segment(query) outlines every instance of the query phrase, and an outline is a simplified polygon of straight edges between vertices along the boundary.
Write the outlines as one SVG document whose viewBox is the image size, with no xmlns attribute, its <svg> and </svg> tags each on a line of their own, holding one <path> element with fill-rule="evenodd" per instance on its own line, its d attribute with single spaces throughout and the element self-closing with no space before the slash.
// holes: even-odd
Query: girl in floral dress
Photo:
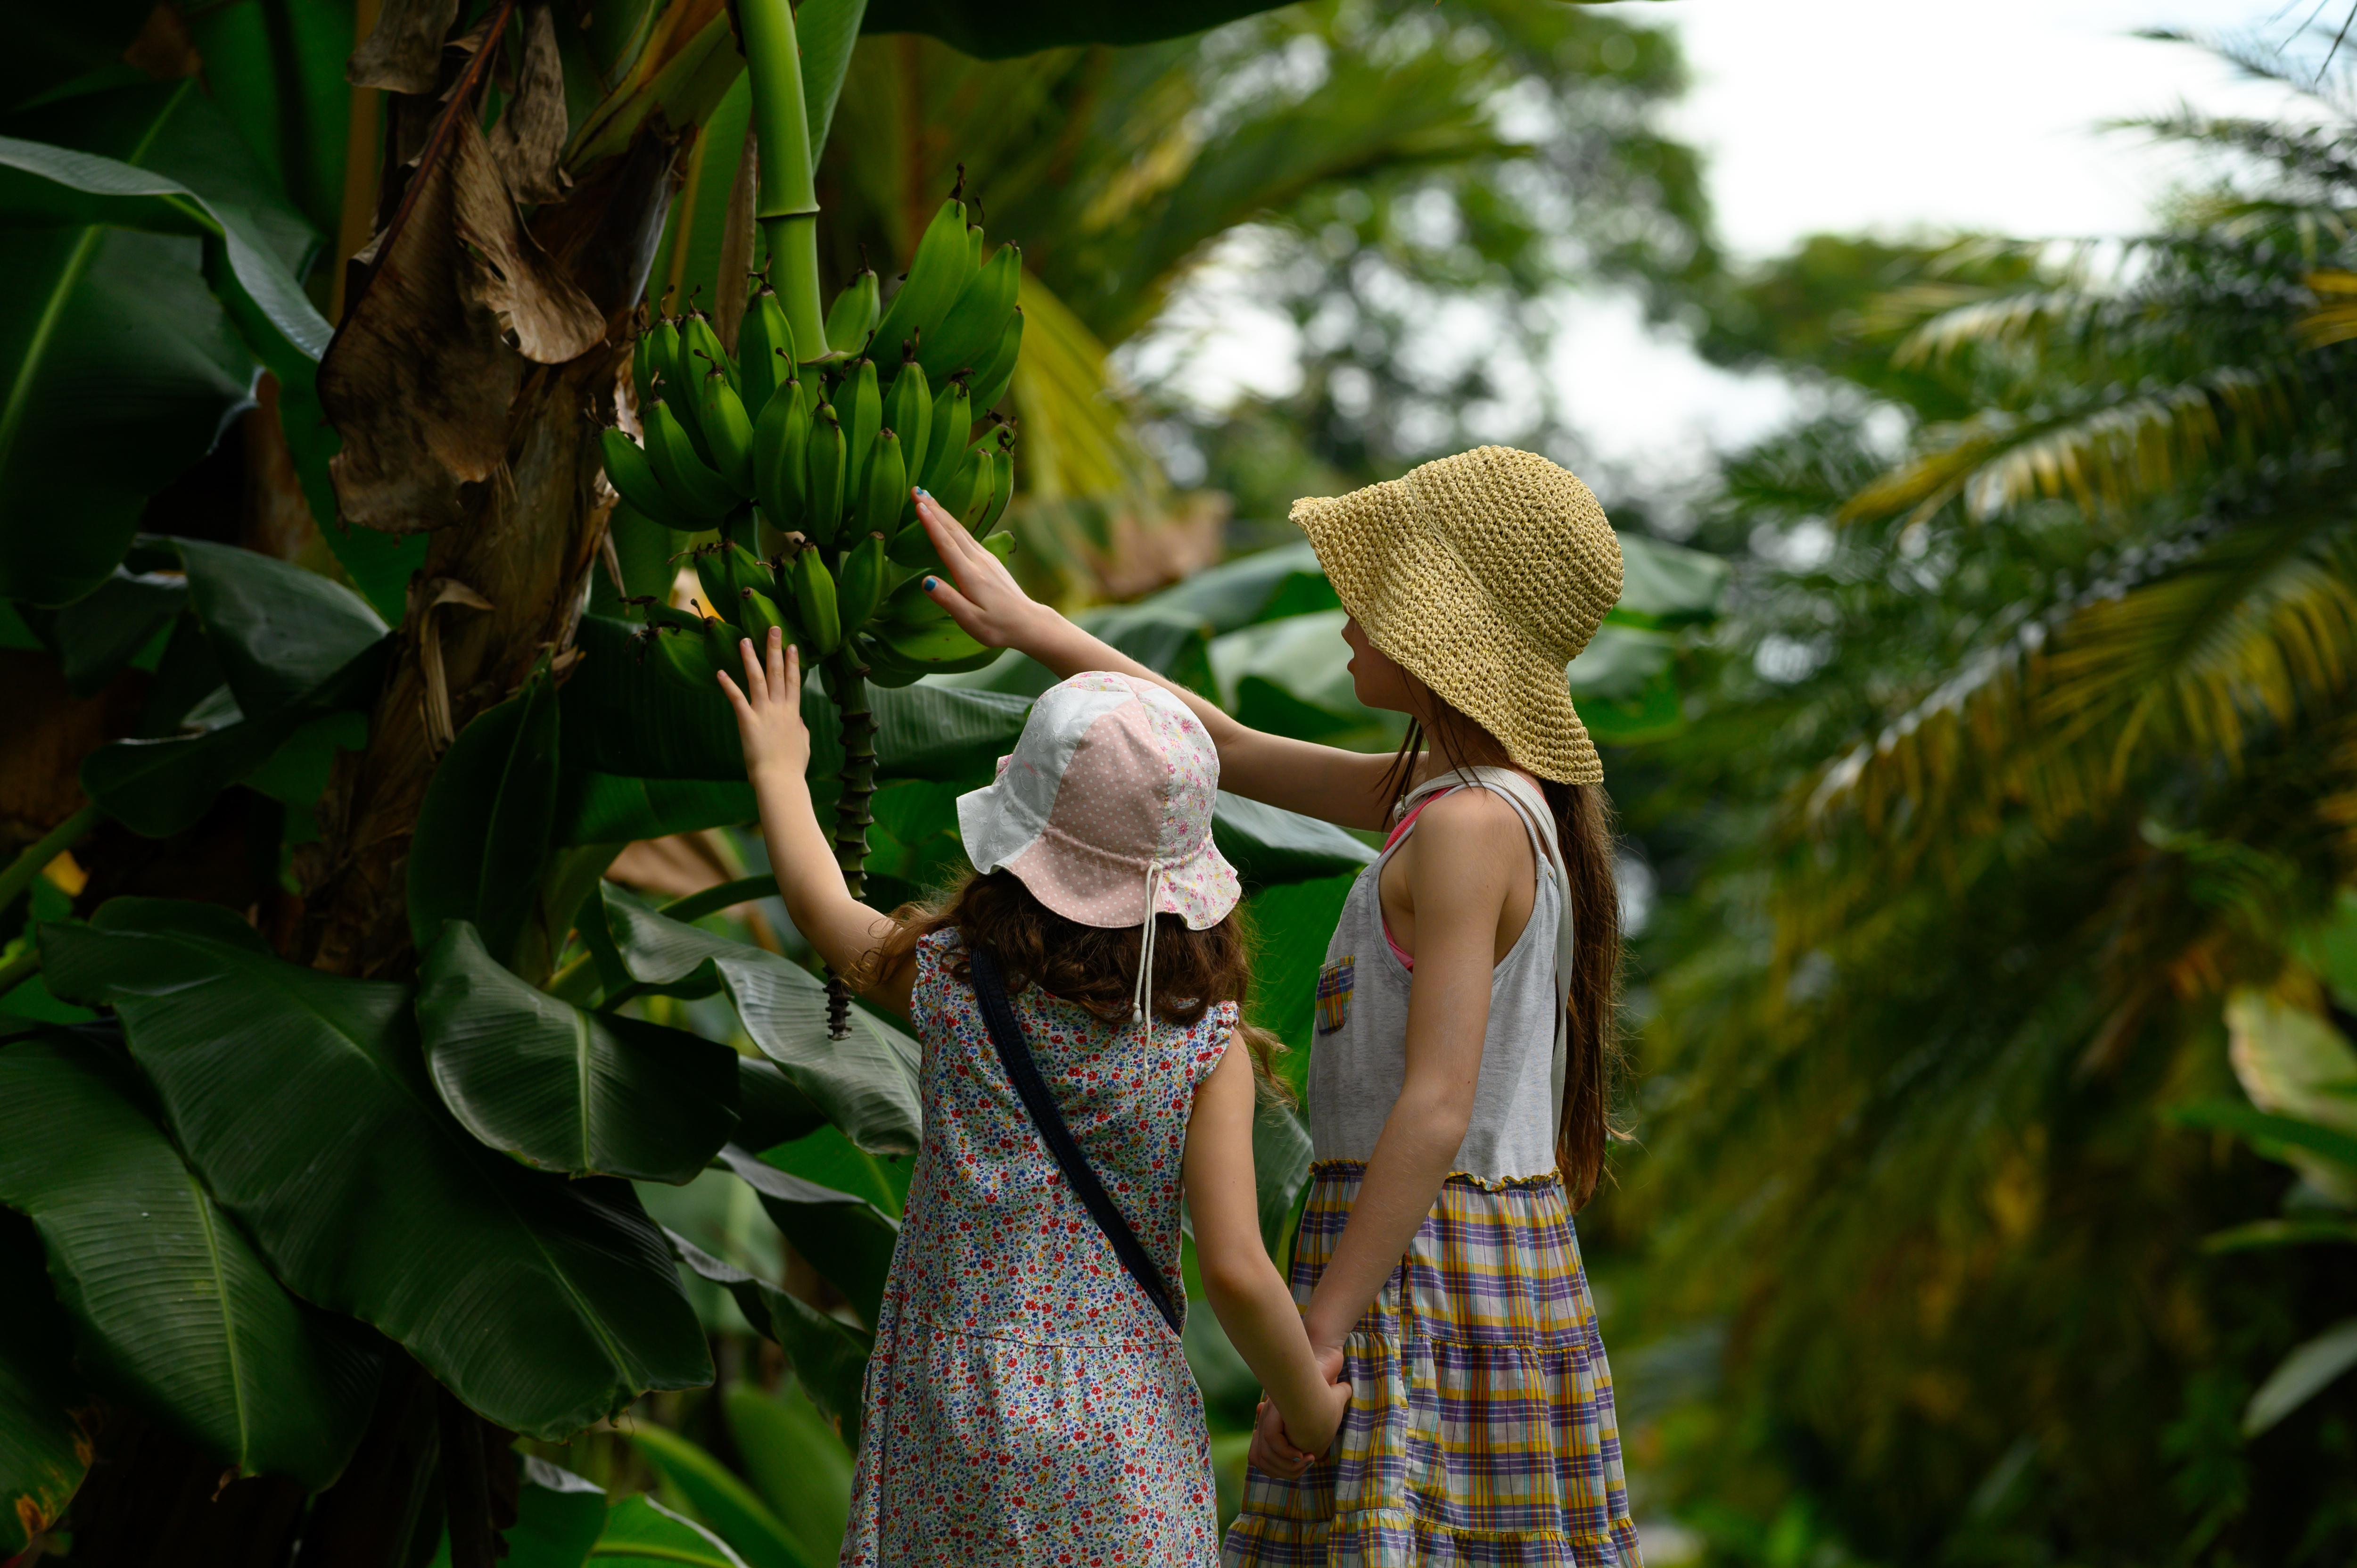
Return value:
<svg viewBox="0 0 2357 1568">
<path fill-rule="evenodd" d="M 936 908 L 887 917 L 850 897 L 810 802 L 798 660 L 773 630 L 765 656 L 745 642 L 745 686 L 720 678 L 736 711 L 780 889 L 798 930 L 864 993 L 909 1015 L 922 1043 L 923 1133 L 869 1364 L 852 1509 L 844 1564 L 1215 1564 L 1220 1558 L 1215 1498 L 1201 1401 L 1174 1330 L 1058 1165 L 993 1045 L 974 987 L 987 953 L 1057 1111 L 1173 1303 L 1181 1303 L 1179 1204 L 1188 1202 L 1205 1294 L 1231 1339 L 1270 1391 L 1291 1442 L 1314 1452 L 1330 1444 L 1350 1391 L 1323 1373 L 1260 1236 L 1251 1151 L 1256 1064 L 1232 1044 L 1248 979 L 1233 873 L 1210 839 L 1219 759 L 1200 723 L 1165 691 L 1122 675 L 1082 674 L 1041 696 L 996 782 L 959 800 L 960 826 L 977 875 Z"/>
<path fill-rule="evenodd" d="M 1617 538 L 1587 486 L 1543 456 L 1484 446 L 1340 498 L 1298 500 L 1293 510 L 1343 607 L 1356 695 L 1413 721 L 1396 757 L 1366 756 L 1254 731 L 1200 698 L 1179 693 L 1215 739 L 1230 790 L 1388 838 L 1350 892 L 1319 977 L 1308 1090 L 1314 1182 L 1293 1251 L 1293 1286 L 1320 1363 L 1357 1390 L 1333 1452 L 1289 1440 L 1274 1409 L 1256 1431 L 1243 1509 L 1224 1541 L 1228 1564 L 1373 1568 L 1636 1568 L 1640 1549 L 1628 1508 L 1610 1376 L 1571 1219 L 1597 1185 L 1606 1143 L 1618 934 L 1602 766 L 1568 695 L 1566 671 L 1620 595 L 1621 564 Z M 1025 595 L 1000 565 L 936 506 L 919 507 L 952 579 L 931 592 L 958 624 L 985 643 L 1017 648 L 1050 668 L 1144 671 Z"/>
</svg>

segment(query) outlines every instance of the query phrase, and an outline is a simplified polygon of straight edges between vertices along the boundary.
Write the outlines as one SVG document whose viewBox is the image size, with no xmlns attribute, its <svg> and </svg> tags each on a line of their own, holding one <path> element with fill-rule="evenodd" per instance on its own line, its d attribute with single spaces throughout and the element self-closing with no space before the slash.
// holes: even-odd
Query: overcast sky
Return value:
<svg viewBox="0 0 2357 1568">
<path fill-rule="evenodd" d="M 2238 79 L 2232 68 L 2198 48 L 2135 38 L 2136 29 L 2167 26 L 2195 33 L 2289 35 L 2319 1 L 2240 0 L 1981 0 L 1968 6 L 1919 0 L 1636 0 L 1619 8 L 1678 29 L 1695 78 L 1670 128 L 1704 150 L 1721 234 L 1738 255 L 1766 256 L 1811 232 L 1867 231 L 1889 235 L 1973 228 L 2025 236 L 2112 235 L 2133 231 L 2183 165 L 2135 132 L 2101 129 L 2104 123 L 2192 104 L 2204 110 L 2269 113 L 2287 105 L 2283 90 Z M 1628 302 L 1585 295 L 1571 303 L 1555 361 L 1567 411 L 1599 459 L 1635 477 L 1670 479 L 1702 464 L 1711 445 L 1739 441 L 1770 427 L 1790 405 L 1781 386 L 1726 376 L 1641 326 Z M 1284 325 L 1270 319 L 1206 355 L 1189 382 L 1196 395 L 1215 403 L 1240 386 L 1280 391 L 1289 379 Z M 2336 26 L 2351 0 L 2322 0 Z"/>
</svg>

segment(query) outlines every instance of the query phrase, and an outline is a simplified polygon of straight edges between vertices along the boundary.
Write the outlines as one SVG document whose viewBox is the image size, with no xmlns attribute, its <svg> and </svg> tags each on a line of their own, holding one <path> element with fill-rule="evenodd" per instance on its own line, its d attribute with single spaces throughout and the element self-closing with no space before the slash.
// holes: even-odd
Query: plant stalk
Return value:
<svg viewBox="0 0 2357 1568">
<path fill-rule="evenodd" d="M 759 149 L 754 211 L 768 242 L 770 281 L 789 320 L 798 360 L 810 363 L 828 354 L 820 291 L 816 236 L 818 212 L 800 49 L 790 0 L 740 0 L 737 9 L 751 99 L 751 122 Z"/>
<path fill-rule="evenodd" d="M 844 757 L 834 813 L 834 846 L 838 865 L 852 897 L 865 897 L 865 863 L 868 853 L 867 830 L 872 822 L 871 804 L 875 790 L 875 718 L 869 706 L 866 669 L 846 647 L 831 660 L 834 692 L 840 714 L 840 730 Z M 841 976 L 830 973 L 828 979 L 830 1038 L 847 1037 L 850 1003 L 849 987 Z"/>
<path fill-rule="evenodd" d="M 0 910 L 10 905 L 57 856 L 73 846 L 95 826 L 100 815 L 98 806 L 91 803 L 70 816 L 23 851 L 0 872 Z"/>
</svg>

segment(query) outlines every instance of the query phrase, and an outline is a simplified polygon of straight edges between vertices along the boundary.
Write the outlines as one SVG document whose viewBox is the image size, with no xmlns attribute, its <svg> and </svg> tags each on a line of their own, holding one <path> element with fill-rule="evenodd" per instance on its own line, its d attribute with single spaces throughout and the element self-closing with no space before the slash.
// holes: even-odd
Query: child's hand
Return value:
<svg viewBox="0 0 2357 1568">
<path fill-rule="evenodd" d="M 1249 1467 L 1282 1479 L 1296 1479 L 1308 1467 L 1313 1456 L 1297 1449 L 1286 1435 L 1284 1426 L 1270 1401 L 1264 1395 L 1257 1407 L 1254 1432 L 1247 1456 Z"/>
<path fill-rule="evenodd" d="M 1054 612 L 1029 599 L 1000 560 L 974 539 L 963 525 L 924 490 L 914 490 L 919 518 L 948 571 L 950 581 L 927 577 L 925 590 L 974 640 L 991 648 L 1014 648 L 1024 652 L 1046 625 L 1061 620 Z"/>
<path fill-rule="evenodd" d="M 780 628 L 769 629 L 766 662 L 748 638 L 739 642 L 746 674 L 743 690 L 724 671 L 716 676 L 736 712 L 748 778 L 757 783 L 763 776 L 800 778 L 807 771 L 812 743 L 801 712 L 802 684 L 798 649 L 784 644 Z"/>
</svg>

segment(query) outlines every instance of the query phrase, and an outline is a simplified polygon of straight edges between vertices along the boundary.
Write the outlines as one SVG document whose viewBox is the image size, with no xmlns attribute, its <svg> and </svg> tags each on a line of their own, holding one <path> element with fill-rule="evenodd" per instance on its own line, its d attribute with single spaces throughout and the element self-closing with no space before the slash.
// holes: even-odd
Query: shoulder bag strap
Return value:
<svg viewBox="0 0 2357 1568">
<path fill-rule="evenodd" d="M 1006 994 L 996 955 L 978 946 L 969 950 L 969 969 L 979 1008 L 1003 1068 L 1059 1167 L 1112 1246 L 1118 1258 L 1175 1334 L 1182 1331 L 1183 1313 L 1172 1299 L 1167 1281 L 1099 1180 L 1074 1139 L 1039 1070 Z"/>
</svg>

